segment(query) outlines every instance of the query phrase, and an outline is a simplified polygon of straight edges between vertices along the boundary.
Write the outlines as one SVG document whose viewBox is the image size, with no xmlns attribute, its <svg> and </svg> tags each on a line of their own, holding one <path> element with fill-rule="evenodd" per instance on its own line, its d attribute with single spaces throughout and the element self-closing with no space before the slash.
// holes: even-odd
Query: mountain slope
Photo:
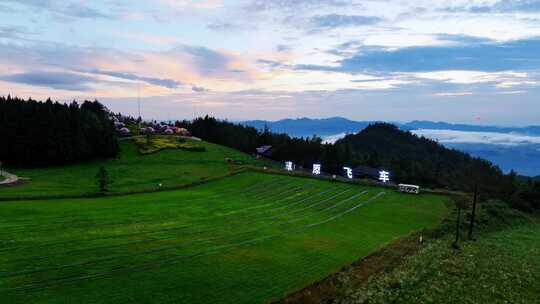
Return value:
<svg viewBox="0 0 540 304">
<path fill-rule="evenodd" d="M 269 162 L 254 159 L 252 156 L 230 148 L 206 142 L 197 142 L 193 144 L 205 147 L 206 152 L 195 152 L 178 149 L 169 149 L 149 155 L 141 155 L 132 139 L 120 140 L 120 156 L 115 159 L 104 159 L 63 166 L 29 169 L 13 169 L 13 174 L 30 179 L 15 187 L 6 187 L 0 188 L 0 199 L 42 196 L 57 196 L 61 195 L 72 196 L 94 194 L 97 190 L 95 175 L 100 165 L 104 165 L 108 171 L 113 181 L 110 191 L 114 193 L 134 192 L 159 189 L 159 184 L 163 188 L 171 188 L 218 176 L 225 175 L 235 170 L 236 164 L 266 165 L 271 166 Z"/>
<path fill-rule="evenodd" d="M 359 133 L 347 136 L 336 142 L 336 146 L 341 146 L 351 150 L 357 163 L 366 163 L 372 166 L 390 170 L 393 180 L 399 182 L 416 183 L 421 185 L 454 189 L 472 189 L 475 181 L 481 184 L 482 190 L 486 193 L 495 194 L 499 197 L 504 197 L 506 191 L 511 192 L 511 180 L 504 176 L 500 170 L 488 161 L 474 158 L 465 153 L 449 149 L 432 140 L 419 137 L 407 131 L 403 131 L 391 124 L 380 123 L 369 126 Z"/>
</svg>

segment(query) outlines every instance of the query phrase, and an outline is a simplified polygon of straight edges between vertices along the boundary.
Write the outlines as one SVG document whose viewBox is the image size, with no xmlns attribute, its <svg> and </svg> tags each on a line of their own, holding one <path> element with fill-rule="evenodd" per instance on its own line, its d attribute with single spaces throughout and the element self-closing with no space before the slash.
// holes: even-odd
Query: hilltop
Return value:
<svg viewBox="0 0 540 304">
<path fill-rule="evenodd" d="M 117 158 L 109 159 L 101 159 L 68 165 L 43 168 L 10 168 L 10 172 L 29 179 L 14 187 L 3 188 L 0 192 L 0 199 L 30 197 L 83 196 L 96 194 L 95 177 L 100 165 L 105 165 L 113 181 L 111 188 L 111 194 L 150 191 L 177 187 L 219 176 L 227 175 L 236 170 L 242 165 L 275 166 L 271 161 L 256 160 L 252 156 L 230 148 L 202 141 L 187 141 L 205 148 L 205 152 L 197 152 L 181 149 L 166 149 L 159 152 L 147 155 L 142 155 L 133 139 L 124 139 L 119 141 L 119 154 Z"/>
</svg>

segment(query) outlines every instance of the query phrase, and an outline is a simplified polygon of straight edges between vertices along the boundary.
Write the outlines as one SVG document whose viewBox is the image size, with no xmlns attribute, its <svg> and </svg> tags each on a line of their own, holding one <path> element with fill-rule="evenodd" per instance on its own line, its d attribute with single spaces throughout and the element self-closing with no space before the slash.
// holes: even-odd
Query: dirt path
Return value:
<svg viewBox="0 0 540 304">
<path fill-rule="evenodd" d="M 19 177 L 13 174 L 7 172 L 3 170 L 1 170 L 0 173 L 0 175 L 4 177 L 5 179 L 1 181 L 0 180 L 0 185 L 7 185 L 15 183 L 19 180 Z"/>
</svg>

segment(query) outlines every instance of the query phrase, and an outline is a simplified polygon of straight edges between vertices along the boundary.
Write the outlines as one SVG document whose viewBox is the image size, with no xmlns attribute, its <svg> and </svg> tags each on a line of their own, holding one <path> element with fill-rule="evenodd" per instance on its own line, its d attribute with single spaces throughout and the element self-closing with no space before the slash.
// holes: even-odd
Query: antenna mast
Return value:
<svg viewBox="0 0 540 304">
<path fill-rule="evenodd" d="M 138 110 L 139 126 L 139 130 L 141 127 L 142 120 L 141 116 L 141 112 L 140 97 L 140 82 L 137 82 L 137 94 Z"/>
</svg>

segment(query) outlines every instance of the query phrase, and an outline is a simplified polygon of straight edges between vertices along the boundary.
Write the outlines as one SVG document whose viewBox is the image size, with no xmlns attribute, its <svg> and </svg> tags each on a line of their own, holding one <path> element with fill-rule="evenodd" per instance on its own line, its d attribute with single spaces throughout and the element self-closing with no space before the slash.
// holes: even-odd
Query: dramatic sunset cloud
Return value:
<svg viewBox="0 0 540 304">
<path fill-rule="evenodd" d="M 274 119 L 305 116 L 326 117 L 339 115 L 354 119 L 389 120 L 437 119 L 458 122 L 474 122 L 475 117 L 483 117 L 482 123 L 516 125 L 535 124 L 540 114 L 540 2 L 528 0 L 452 1 L 405 1 L 285 0 L 273 1 L 251 0 L 60 1 L 0 0 L 0 89 L 2 94 L 67 101 L 75 99 L 100 99 L 112 110 L 135 114 L 137 100 L 143 101 L 143 115 L 148 119 L 180 119 L 208 113 L 230 119 Z"/>
</svg>

